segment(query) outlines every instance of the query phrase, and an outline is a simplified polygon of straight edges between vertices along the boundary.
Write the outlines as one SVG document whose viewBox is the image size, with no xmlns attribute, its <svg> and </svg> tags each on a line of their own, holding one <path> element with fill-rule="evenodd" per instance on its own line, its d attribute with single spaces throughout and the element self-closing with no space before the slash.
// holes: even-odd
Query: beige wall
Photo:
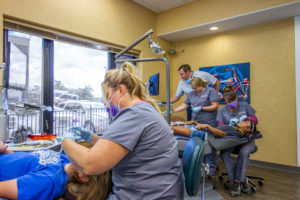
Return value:
<svg viewBox="0 0 300 200">
<path fill-rule="evenodd" d="M 137 39 L 150 29 L 155 29 L 155 24 L 156 14 L 128 0 L 68 0 L 2 0 L 0 1 L 4 6 L 0 6 L 0 14 L 1 18 L 0 29 L 3 25 L 2 20 L 3 15 L 23 20 L 43 26 L 47 26 L 59 30 L 61 30 L 108 42 L 120 45 L 127 46 Z M 140 73 L 144 76 L 142 77 L 146 82 L 150 75 L 159 72 L 162 74 L 161 84 L 165 82 L 165 63 L 157 62 L 155 63 L 146 63 L 140 64 Z M 149 48 L 146 40 L 134 48 L 141 50 L 141 57 L 151 57 L 155 56 Z M 154 33 L 153 39 L 160 42 L 166 47 L 171 43 L 161 39 L 157 39 Z M 157 97 L 158 100 L 165 100 L 165 93 Z M 1 39 L 0 45 L 3 45 Z"/>
<path fill-rule="evenodd" d="M 175 95 L 177 84 L 179 80 L 177 69 L 181 64 L 188 63 L 196 70 L 200 67 L 246 62 L 250 62 L 251 96 L 251 105 L 257 110 L 257 114 L 259 121 L 259 128 L 263 134 L 264 138 L 256 141 L 260 149 L 252 158 L 258 160 L 269 162 L 297 166 L 297 144 L 296 113 L 295 72 L 294 23 L 292 18 L 279 21 L 228 32 L 190 39 L 174 43 L 178 51 L 184 50 L 185 51 L 172 56 L 172 61 L 171 82 L 173 83 L 171 89 L 171 96 Z M 254 0 L 200 0 L 157 14 L 157 29 L 159 34 L 177 30 L 253 11 L 286 3 L 293 2 L 290 0 L 272 0 L 268 1 Z M 183 102 L 184 98 L 175 105 L 176 106 Z M 185 117 L 185 112 L 179 115 Z"/>
<path fill-rule="evenodd" d="M 296 120 L 295 84 L 294 43 L 294 26 L 293 19 L 288 19 L 275 22 L 214 35 L 187 40 L 176 43 L 176 48 L 185 50 L 184 53 L 180 53 L 173 58 L 172 82 L 175 83 L 179 81 L 179 77 L 175 68 L 184 63 L 189 63 L 195 71 L 200 67 L 247 62 L 250 62 L 251 101 L 251 105 L 257 110 L 257 116 L 259 120 L 258 128 L 263 134 L 263 139 L 257 141 L 259 150 L 256 154 L 252 155 L 253 159 L 269 162 L 290 165 L 297 165 Z M 171 90 L 171 94 L 175 94 L 176 90 L 176 85 Z M 179 105 L 182 101 L 176 104 Z"/>
<path fill-rule="evenodd" d="M 194 2 L 162 12 L 157 15 L 157 33 L 161 34 L 178 30 L 202 24 L 221 19 L 239 15 L 254 11 L 276 6 L 287 3 L 292 2 L 298 0 L 196 0 Z"/>
</svg>

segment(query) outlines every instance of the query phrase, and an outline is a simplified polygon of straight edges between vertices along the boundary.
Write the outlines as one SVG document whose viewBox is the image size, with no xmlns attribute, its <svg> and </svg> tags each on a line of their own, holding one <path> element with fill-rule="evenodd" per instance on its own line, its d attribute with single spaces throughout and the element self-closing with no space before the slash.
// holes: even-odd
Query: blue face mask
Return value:
<svg viewBox="0 0 300 200">
<path fill-rule="evenodd" d="M 237 107 L 238 103 L 239 102 L 235 101 L 231 103 L 228 103 L 227 106 L 232 109 L 235 109 Z"/>
<path fill-rule="evenodd" d="M 183 81 L 187 84 L 190 84 L 192 79 L 193 78 L 189 78 L 189 79 Z"/>
<path fill-rule="evenodd" d="M 119 100 L 118 105 L 114 106 L 116 105 L 113 105 L 112 101 L 115 95 L 115 92 L 110 100 L 108 100 L 110 105 L 110 110 L 108 106 L 106 107 L 106 111 L 113 117 L 117 115 L 120 109 L 120 104 L 119 106 L 122 96 Z"/>
</svg>

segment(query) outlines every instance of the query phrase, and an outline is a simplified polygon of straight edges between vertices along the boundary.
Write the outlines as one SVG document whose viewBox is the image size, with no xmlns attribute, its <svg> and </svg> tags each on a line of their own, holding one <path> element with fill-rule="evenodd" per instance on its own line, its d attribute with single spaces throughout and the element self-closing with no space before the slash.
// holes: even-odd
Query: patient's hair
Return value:
<svg viewBox="0 0 300 200">
<path fill-rule="evenodd" d="M 69 178 L 66 189 L 66 192 L 72 195 L 72 197 L 78 200 L 102 200 L 106 199 L 108 195 L 111 190 L 111 176 L 110 171 L 109 171 L 102 174 L 96 175 L 89 175 L 89 181 L 85 183 L 81 182 L 78 177 L 78 174 L 74 174 Z"/>
<path fill-rule="evenodd" d="M 191 86 L 202 87 L 207 87 L 208 83 L 200 78 L 198 77 L 196 77 L 192 79 L 191 82 Z"/>
<path fill-rule="evenodd" d="M 109 106 L 110 105 L 107 100 L 107 92 L 106 87 L 114 88 L 115 90 L 120 84 L 124 85 L 127 89 L 129 94 L 133 97 L 137 97 L 143 100 L 147 101 L 152 104 L 155 109 L 159 112 L 160 112 L 159 106 L 156 103 L 153 99 L 147 96 L 146 95 L 146 87 L 143 81 L 139 79 L 136 75 L 136 71 L 134 65 L 128 62 L 124 62 L 120 69 L 111 70 L 106 73 L 105 78 L 102 84 L 103 89 L 106 99 L 107 105 Z"/>
<path fill-rule="evenodd" d="M 232 102 L 237 99 L 237 96 L 232 87 L 232 85 L 227 85 L 227 86 L 223 88 L 223 94 L 224 92 L 223 96 L 226 101 L 226 99 L 230 102 Z"/>
<path fill-rule="evenodd" d="M 191 71 L 191 69 L 190 65 L 186 64 L 181 65 L 178 69 L 179 72 L 181 69 L 185 72 L 190 71 Z"/>
</svg>

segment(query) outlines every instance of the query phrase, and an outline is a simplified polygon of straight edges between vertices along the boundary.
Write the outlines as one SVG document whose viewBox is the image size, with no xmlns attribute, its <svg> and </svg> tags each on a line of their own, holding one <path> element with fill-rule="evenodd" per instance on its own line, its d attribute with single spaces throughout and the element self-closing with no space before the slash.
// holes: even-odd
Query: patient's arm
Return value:
<svg viewBox="0 0 300 200">
<path fill-rule="evenodd" d="M 17 179 L 11 179 L 13 180 L 4 181 L 0 182 L 0 196 L 1 198 L 12 199 L 18 199 L 18 192 L 17 183 Z"/>
<path fill-rule="evenodd" d="M 175 135 L 180 135 L 188 137 L 192 136 L 191 135 L 191 129 L 189 128 L 187 128 L 183 126 L 170 126 L 172 130 L 173 130 Z"/>
<path fill-rule="evenodd" d="M 206 128 L 210 131 L 217 136 L 222 137 L 227 136 L 227 133 L 218 129 L 215 128 L 207 124 L 199 124 L 199 122 L 196 126 L 196 129 L 200 130 Z"/>
<path fill-rule="evenodd" d="M 192 125 L 192 124 L 196 125 L 199 124 L 195 121 L 188 121 L 184 124 L 187 125 Z"/>
</svg>

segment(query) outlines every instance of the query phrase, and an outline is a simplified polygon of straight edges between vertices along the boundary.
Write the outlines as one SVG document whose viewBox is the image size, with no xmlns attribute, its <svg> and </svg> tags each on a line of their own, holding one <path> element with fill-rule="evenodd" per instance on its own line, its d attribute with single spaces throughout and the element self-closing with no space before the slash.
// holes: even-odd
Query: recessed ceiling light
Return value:
<svg viewBox="0 0 300 200">
<path fill-rule="evenodd" d="M 214 26 L 209 29 L 212 31 L 214 31 L 220 29 L 216 26 Z"/>
</svg>

